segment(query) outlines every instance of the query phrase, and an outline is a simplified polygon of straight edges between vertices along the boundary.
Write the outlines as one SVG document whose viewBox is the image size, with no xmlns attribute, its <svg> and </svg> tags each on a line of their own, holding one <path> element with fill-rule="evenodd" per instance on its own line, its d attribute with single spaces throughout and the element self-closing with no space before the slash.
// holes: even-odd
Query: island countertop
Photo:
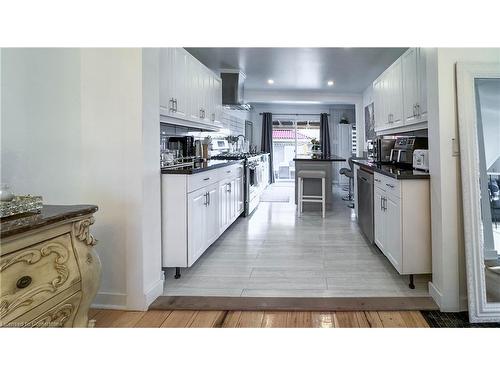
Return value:
<svg viewBox="0 0 500 375">
<path fill-rule="evenodd" d="M 302 156 L 292 159 L 295 161 L 304 161 L 309 162 L 307 161 L 316 162 L 322 162 L 320 161 L 326 162 L 330 161 L 331 162 L 341 162 L 346 161 L 346 159 L 342 157 L 335 155 L 331 154 L 333 155 L 318 155 L 318 156 L 314 158 L 311 156 Z"/>
<path fill-rule="evenodd" d="M 0 219 L 0 238 L 4 239 L 8 237 L 22 233 L 61 221 L 76 217 L 83 216 L 95 213 L 98 209 L 98 207 L 94 205 L 44 205 L 40 213 L 27 213 L 10 216 Z"/>
<path fill-rule="evenodd" d="M 430 179 L 430 174 L 424 171 L 416 170 L 410 167 L 407 168 L 395 165 L 387 164 L 380 164 L 367 160 L 359 159 L 357 160 L 353 160 L 353 163 L 358 165 L 363 168 L 375 172 L 397 179 Z"/>
</svg>

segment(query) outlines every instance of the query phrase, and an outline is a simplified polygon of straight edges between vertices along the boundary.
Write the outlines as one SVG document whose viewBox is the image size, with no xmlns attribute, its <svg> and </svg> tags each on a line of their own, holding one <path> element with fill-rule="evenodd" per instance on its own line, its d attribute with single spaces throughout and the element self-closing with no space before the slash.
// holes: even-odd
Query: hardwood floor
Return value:
<svg viewBox="0 0 500 375">
<path fill-rule="evenodd" d="M 311 312 L 303 311 L 203 311 L 181 310 L 153 310 L 145 312 L 90 309 L 90 318 L 96 320 L 96 328 L 129 328 L 133 327 L 142 328 L 225 328 L 359 328 L 428 328 L 429 326 L 419 311 L 385 311 L 321 312 L 315 311 Z"/>
</svg>

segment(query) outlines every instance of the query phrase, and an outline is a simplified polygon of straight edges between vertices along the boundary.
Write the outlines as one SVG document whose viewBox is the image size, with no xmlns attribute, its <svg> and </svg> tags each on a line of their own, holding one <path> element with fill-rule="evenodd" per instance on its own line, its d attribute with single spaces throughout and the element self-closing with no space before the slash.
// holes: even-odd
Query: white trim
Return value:
<svg viewBox="0 0 500 375">
<path fill-rule="evenodd" d="M 376 135 L 389 135 L 397 133 L 402 133 L 411 131 L 424 130 L 428 129 L 428 125 L 427 121 L 421 123 L 410 125 L 405 125 L 376 131 Z"/>
<path fill-rule="evenodd" d="M 442 303 L 443 295 L 441 291 L 431 282 L 429 282 L 428 285 L 429 293 L 430 295 L 436 303 L 437 305 L 441 307 Z"/>
<path fill-rule="evenodd" d="M 124 310 L 127 309 L 126 304 L 127 299 L 127 295 L 123 293 L 112 293 L 102 292 L 97 294 L 91 306 L 93 308 L 116 309 Z"/>
<path fill-rule="evenodd" d="M 496 64 L 468 63 L 456 63 L 458 112 L 460 144 L 460 154 L 462 178 L 463 210 L 468 298 L 469 316 L 470 322 L 500 322 L 500 303 L 487 303 L 486 292 L 484 252 L 483 239 L 481 233 L 481 208 L 479 178 L 480 174 L 476 116 L 475 84 L 474 79 L 479 78 L 500 78 L 500 65 Z"/>
<path fill-rule="evenodd" d="M 199 129 L 211 131 L 218 131 L 223 130 L 223 126 L 219 126 L 214 124 L 209 124 L 205 122 L 198 122 L 179 118 L 168 115 L 169 111 L 165 107 L 160 107 L 160 122 L 162 123 L 182 126 L 195 129 Z"/>
<path fill-rule="evenodd" d="M 145 305 L 146 309 L 149 308 L 149 307 L 154 300 L 163 294 L 165 280 L 159 279 L 161 280 L 157 280 L 145 294 L 144 296 L 145 300 Z"/>
</svg>

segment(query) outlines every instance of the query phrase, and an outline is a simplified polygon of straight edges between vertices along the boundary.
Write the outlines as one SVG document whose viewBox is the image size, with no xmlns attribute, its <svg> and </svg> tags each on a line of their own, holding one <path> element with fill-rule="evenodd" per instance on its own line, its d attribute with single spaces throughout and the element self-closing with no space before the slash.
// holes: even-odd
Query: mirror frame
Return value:
<svg viewBox="0 0 500 375">
<path fill-rule="evenodd" d="M 483 236 L 481 228 L 481 207 L 479 177 L 479 157 L 477 128 L 475 82 L 476 78 L 500 78 L 500 63 L 465 63 L 457 62 L 456 67 L 458 115 L 460 147 L 461 174 L 463 202 L 463 211 L 467 281 L 469 320 L 473 322 L 500 322 L 500 302 L 487 302 L 485 272 Z"/>
</svg>

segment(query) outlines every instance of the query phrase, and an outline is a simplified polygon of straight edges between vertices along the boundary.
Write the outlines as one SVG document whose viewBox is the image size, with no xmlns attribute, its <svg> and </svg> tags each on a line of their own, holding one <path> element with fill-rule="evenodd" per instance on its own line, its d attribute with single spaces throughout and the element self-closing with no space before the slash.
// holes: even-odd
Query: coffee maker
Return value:
<svg viewBox="0 0 500 375">
<path fill-rule="evenodd" d="M 390 153 L 390 159 L 392 163 L 398 164 L 402 164 L 412 166 L 413 162 L 413 153 L 415 149 L 428 149 L 428 137 L 403 136 L 405 137 L 398 137 L 395 141 L 394 146 Z"/>
<path fill-rule="evenodd" d="M 168 150 L 176 152 L 177 150 L 178 158 L 184 158 L 191 157 L 195 156 L 194 143 L 194 136 L 183 136 L 181 137 L 169 137 L 168 139 L 167 146 Z"/>
</svg>

